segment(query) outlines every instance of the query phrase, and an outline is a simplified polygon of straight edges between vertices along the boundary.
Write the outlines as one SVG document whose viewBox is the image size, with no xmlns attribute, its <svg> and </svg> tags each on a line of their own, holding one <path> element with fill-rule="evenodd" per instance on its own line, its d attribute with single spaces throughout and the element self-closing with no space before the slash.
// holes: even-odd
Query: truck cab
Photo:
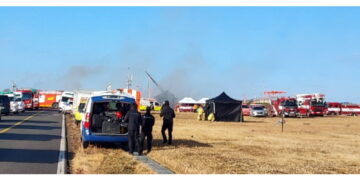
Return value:
<svg viewBox="0 0 360 180">
<path fill-rule="evenodd" d="M 280 115 L 284 115 L 286 117 L 295 117 L 299 116 L 298 108 L 296 99 L 294 98 L 286 98 L 288 99 L 284 99 L 280 104 L 280 108 L 278 108 L 282 111 L 280 111 Z"/>
<path fill-rule="evenodd" d="M 74 93 L 72 92 L 63 92 L 60 99 L 59 106 L 59 112 L 65 113 L 69 113 L 68 112 L 72 111 L 72 102 L 73 104 Z"/>
<path fill-rule="evenodd" d="M 105 92 L 92 95 L 88 100 L 85 106 L 83 119 L 80 127 L 82 144 L 84 148 L 88 147 L 89 143 L 93 142 L 102 143 L 100 142 L 113 143 L 120 143 L 128 141 L 127 132 L 128 134 L 127 125 L 124 120 L 124 117 L 129 110 L 132 103 L 136 103 L 135 98 L 127 93 L 113 92 Z"/>
<path fill-rule="evenodd" d="M 34 89 L 22 89 L 17 91 L 18 92 L 22 94 L 22 99 L 25 105 L 25 108 L 28 109 L 39 109 L 39 95 L 38 90 Z"/>
</svg>

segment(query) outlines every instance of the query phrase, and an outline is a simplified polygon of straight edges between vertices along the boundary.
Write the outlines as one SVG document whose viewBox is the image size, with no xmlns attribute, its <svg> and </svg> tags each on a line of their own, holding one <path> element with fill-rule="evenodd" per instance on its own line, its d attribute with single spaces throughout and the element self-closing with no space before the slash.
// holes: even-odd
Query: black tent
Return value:
<svg viewBox="0 0 360 180">
<path fill-rule="evenodd" d="M 218 96 L 214 98 L 210 99 L 206 101 L 205 110 L 206 118 L 211 113 L 215 113 L 215 121 L 228 121 L 239 122 L 243 122 L 242 107 L 242 101 L 236 100 L 230 97 L 224 92 Z"/>
</svg>

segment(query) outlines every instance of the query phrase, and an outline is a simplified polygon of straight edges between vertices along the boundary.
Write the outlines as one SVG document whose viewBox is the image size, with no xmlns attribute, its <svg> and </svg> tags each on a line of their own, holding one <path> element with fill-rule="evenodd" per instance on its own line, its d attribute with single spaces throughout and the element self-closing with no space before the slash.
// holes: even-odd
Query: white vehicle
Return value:
<svg viewBox="0 0 360 180">
<path fill-rule="evenodd" d="M 72 110 L 73 114 L 75 118 L 75 122 L 76 124 L 80 124 L 81 120 L 82 120 L 84 115 L 84 111 L 85 105 L 88 100 L 91 96 L 93 92 L 94 91 L 86 91 L 80 90 L 82 91 L 76 91 L 74 94 L 74 100 Z"/>
<path fill-rule="evenodd" d="M 250 115 L 253 117 L 265 117 L 269 114 L 267 114 L 267 110 L 264 106 L 260 105 L 253 105 L 251 106 Z"/>
<path fill-rule="evenodd" d="M 15 101 L 15 95 L 13 94 L 7 94 L 8 98 L 9 96 L 10 104 L 10 109 L 11 113 L 17 114 L 18 112 L 19 114 L 19 107 L 18 102 Z"/>
<path fill-rule="evenodd" d="M 73 111 L 72 110 L 72 106 L 73 102 L 74 94 L 73 92 L 68 92 L 64 91 L 62 95 L 59 103 L 59 112 L 61 112 L 65 113 Z"/>
<path fill-rule="evenodd" d="M 15 101 L 18 105 L 18 112 L 25 112 L 25 104 L 21 98 L 15 98 Z"/>
</svg>

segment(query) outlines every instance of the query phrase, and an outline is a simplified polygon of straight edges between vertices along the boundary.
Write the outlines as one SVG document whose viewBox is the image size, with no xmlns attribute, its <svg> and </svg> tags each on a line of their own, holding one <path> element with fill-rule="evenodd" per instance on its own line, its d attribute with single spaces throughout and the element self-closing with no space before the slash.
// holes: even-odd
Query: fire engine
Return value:
<svg viewBox="0 0 360 180">
<path fill-rule="evenodd" d="M 360 115 L 360 105 L 348 104 L 343 104 L 335 102 L 330 102 L 332 103 L 328 103 L 328 115 L 350 115 L 355 116 Z"/>
<path fill-rule="evenodd" d="M 59 102 L 61 98 L 63 92 L 61 91 L 40 91 L 39 94 L 39 107 L 44 108 L 55 108 L 55 109 L 59 107 Z"/>
<path fill-rule="evenodd" d="M 273 107 L 273 111 L 275 116 L 279 116 L 283 115 L 287 117 L 295 117 L 299 116 L 299 114 L 297 102 L 296 98 L 286 97 L 282 97 L 271 101 L 272 107 Z"/>
<path fill-rule="evenodd" d="M 130 89 L 121 88 L 117 90 L 121 92 L 119 93 L 123 93 L 123 92 L 127 93 L 131 95 L 135 98 L 135 101 L 137 105 L 138 109 L 140 109 L 140 107 L 141 103 L 140 105 L 141 97 L 141 92 L 136 90 Z"/>
<path fill-rule="evenodd" d="M 21 92 L 22 94 L 22 98 L 24 102 L 26 110 L 27 109 L 39 109 L 39 91 L 36 89 L 19 89 L 21 90 L 17 90 L 17 92 Z"/>
<path fill-rule="evenodd" d="M 327 115 L 328 110 L 327 105 L 325 101 L 325 96 L 324 94 L 314 93 L 312 94 L 300 94 L 296 95 L 296 98 L 298 106 L 299 115 L 304 116 L 323 116 Z"/>
</svg>

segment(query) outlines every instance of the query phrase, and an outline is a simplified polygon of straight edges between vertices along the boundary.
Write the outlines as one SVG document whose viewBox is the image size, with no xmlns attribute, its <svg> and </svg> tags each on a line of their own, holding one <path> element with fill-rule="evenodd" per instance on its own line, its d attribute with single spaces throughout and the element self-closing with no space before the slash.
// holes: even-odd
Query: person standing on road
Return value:
<svg viewBox="0 0 360 180">
<path fill-rule="evenodd" d="M 130 110 L 127 112 L 124 119 L 127 124 L 128 122 L 128 136 L 129 154 L 133 155 L 134 150 L 136 146 L 140 156 L 139 139 L 139 135 L 141 120 L 141 115 L 137 110 L 137 106 L 134 102 L 131 106 Z"/>
<path fill-rule="evenodd" d="M 152 108 L 148 106 L 146 109 L 146 113 L 145 114 L 142 118 L 141 134 L 140 147 L 140 153 L 144 152 L 143 151 L 145 138 L 147 139 L 147 154 L 150 153 L 150 152 L 152 148 L 152 138 L 153 140 L 152 131 L 155 122 L 155 118 L 154 117 L 151 113 Z"/>
<path fill-rule="evenodd" d="M 172 144 L 172 140 L 173 122 L 173 118 L 175 118 L 175 113 L 173 109 L 169 106 L 169 101 L 165 101 L 165 102 L 161 110 L 160 117 L 163 117 L 163 123 L 161 131 L 163 138 L 163 144 L 169 143 L 167 144 L 170 145 Z M 165 133 L 166 129 L 168 130 L 169 139 L 168 141 Z"/>
</svg>

